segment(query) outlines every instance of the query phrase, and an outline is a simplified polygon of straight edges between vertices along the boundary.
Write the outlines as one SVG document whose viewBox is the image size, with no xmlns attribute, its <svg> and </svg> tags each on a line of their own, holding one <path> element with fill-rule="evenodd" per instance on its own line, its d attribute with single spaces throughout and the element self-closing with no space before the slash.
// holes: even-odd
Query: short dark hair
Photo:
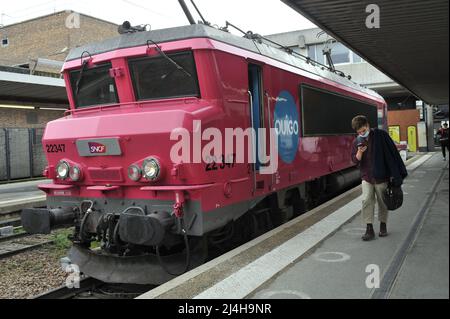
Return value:
<svg viewBox="0 0 450 319">
<path fill-rule="evenodd" d="M 369 123 L 366 117 L 362 115 L 358 115 L 352 119 L 352 128 L 356 131 L 369 124 Z"/>
<path fill-rule="evenodd" d="M 443 126 L 448 126 L 448 124 L 446 123 L 444 123 Z"/>
</svg>

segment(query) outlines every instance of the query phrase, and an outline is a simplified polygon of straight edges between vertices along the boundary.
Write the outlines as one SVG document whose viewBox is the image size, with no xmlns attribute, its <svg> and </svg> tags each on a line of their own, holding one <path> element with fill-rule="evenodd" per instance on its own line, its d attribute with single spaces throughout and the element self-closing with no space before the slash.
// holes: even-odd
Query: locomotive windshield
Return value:
<svg viewBox="0 0 450 319">
<path fill-rule="evenodd" d="M 161 56 L 140 58 L 130 60 L 129 65 L 134 89 L 137 100 L 143 100 L 158 99 L 182 97 L 199 96 L 199 90 L 195 65 L 194 58 L 191 52 L 181 52 L 166 55 L 171 59 Z"/>
<path fill-rule="evenodd" d="M 111 67 L 110 63 L 94 67 L 90 69 L 86 69 L 84 65 L 81 70 L 72 71 L 70 74 L 70 78 L 71 86 L 77 109 L 80 108 L 98 105 L 117 103 L 118 101 L 117 92 L 114 80 L 109 73 Z"/>
</svg>

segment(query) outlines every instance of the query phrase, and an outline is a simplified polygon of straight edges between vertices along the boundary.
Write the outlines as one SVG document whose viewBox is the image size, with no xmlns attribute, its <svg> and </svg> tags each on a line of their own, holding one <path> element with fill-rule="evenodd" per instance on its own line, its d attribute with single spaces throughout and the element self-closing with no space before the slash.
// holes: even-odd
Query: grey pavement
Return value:
<svg viewBox="0 0 450 319">
<path fill-rule="evenodd" d="M 442 181 L 438 187 L 421 229 L 404 262 L 397 277 L 391 292 L 389 298 L 419 298 L 423 299 L 434 298 L 449 298 L 449 173 L 446 169 Z"/>
<path fill-rule="evenodd" d="M 51 180 L 36 180 L 34 181 L 18 182 L 3 184 L 0 185 L 0 203 L 23 198 L 39 196 L 45 195 L 45 193 L 38 189 L 37 186 L 39 184 L 43 184 L 51 182 Z"/>
<path fill-rule="evenodd" d="M 390 277 L 393 281 L 382 298 L 449 298 L 449 269 L 448 258 L 449 254 L 448 201 L 448 162 L 443 162 L 439 153 L 435 153 L 429 160 L 412 170 L 403 187 L 405 199 L 402 207 L 398 211 L 390 212 L 388 226 L 389 236 L 364 243 L 360 238 L 365 229 L 360 214 L 337 230 L 334 234 L 321 243 L 311 254 L 293 263 L 248 297 L 255 299 L 265 298 L 269 299 L 330 298 L 369 298 L 380 297 L 380 290 Z M 378 222 L 374 228 L 378 232 Z M 437 187 L 434 193 L 432 187 Z M 416 228 L 418 233 L 413 232 Z"/>
<path fill-rule="evenodd" d="M 44 179 L 31 181 L 9 183 L 0 185 L 0 217 L 4 217 L 8 218 L 10 213 L 20 211 L 25 208 L 34 207 L 41 207 L 46 205 L 46 194 L 37 188 L 37 184 L 44 184 L 49 182 L 52 180 L 45 180 Z"/>
</svg>

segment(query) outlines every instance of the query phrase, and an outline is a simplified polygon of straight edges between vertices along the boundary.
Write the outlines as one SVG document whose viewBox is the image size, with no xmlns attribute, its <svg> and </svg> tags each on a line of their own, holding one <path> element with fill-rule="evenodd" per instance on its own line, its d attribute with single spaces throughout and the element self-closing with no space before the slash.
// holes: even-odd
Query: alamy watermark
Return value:
<svg viewBox="0 0 450 319">
<path fill-rule="evenodd" d="M 69 11 L 65 11 L 69 14 L 68 15 L 65 20 L 65 24 L 66 28 L 71 29 L 79 29 L 81 26 L 81 21 L 80 14 L 76 12 Z"/>
<path fill-rule="evenodd" d="M 73 264 L 66 258 L 61 259 L 61 267 L 64 272 L 68 273 L 68 275 L 65 282 L 67 288 L 72 289 L 76 289 L 80 288 L 80 279 L 81 281 L 79 265 Z"/>
<path fill-rule="evenodd" d="M 374 28 L 379 29 L 380 27 L 380 8 L 378 5 L 374 4 L 368 4 L 366 8 L 365 12 L 370 14 L 366 17 L 365 25 L 366 24 L 367 29 L 372 29 Z"/>
<path fill-rule="evenodd" d="M 177 141 L 172 147 L 170 151 L 170 158 L 174 164 L 185 163 L 201 163 L 210 164 L 213 162 L 220 165 L 242 163 L 260 163 L 259 174 L 274 174 L 278 169 L 278 137 L 281 135 L 288 135 L 298 131 L 298 122 L 296 125 L 289 121 L 281 123 L 273 128 L 259 128 L 256 130 L 252 127 L 244 129 L 240 128 L 225 128 L 223 131 L 218 128 L 210 127 L 202 131 L 202 122 L 199 120 L 194 120 L 192 133 L 188 130 L 184 128 L 179 128 L 172 130 L 170 137 L 170 141 Z M 201 142 L 208 142 L 203 147 Z M 222 133 L 224 130 L 225 136 Z"/>
<path fill-rule="evenodd" d="M 370 264 L 366 266 L 365 272 L 370 274 L 366 277 L 365 283 L 367 288 L 369 289 L 380 288 L 380 268 L 378 265 L 374 264 Z"/>
</svg>

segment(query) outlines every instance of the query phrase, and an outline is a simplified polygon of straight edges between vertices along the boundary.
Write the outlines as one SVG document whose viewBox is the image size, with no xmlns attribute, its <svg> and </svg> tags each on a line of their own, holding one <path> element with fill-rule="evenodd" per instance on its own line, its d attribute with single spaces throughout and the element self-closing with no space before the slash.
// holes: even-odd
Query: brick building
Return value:
<svg viewBox="0 0 450 319">
<path fill-rule="evenodd" d="M 82 14 L 71 11 L 63 11 L 48 15 L 9 25 L 0 27 L 0 65 L 13 66 L 28 66 L 33 67 L 38 58 L 52 60 L 63 61 L 70 49 L 92 42 L 96 42 L 119 35 L 117 32 L 118 25 L 106 21 Z"/>
<path fill-rule="evenodd" d="M 70 11 L 63 11 L 5 26 L 0 26 L 0 66 L 15 67 L 19 71 L 27 70 L 28 74 L 59 77 L 62 63 L 71 49 L 92 42 L 101 41 L 118 35 L 116 24 L 86 15 Z M 0 127 L 44 127 L 47 122 L 62 116 L 63 111 L 37 109 L 33 111 L 33 106 L 28 105 L 28 109 L 22 108 L 1 107 L 4 102 L 0 101 Z M 22 106 L 20 102 L 8 101 L 9 104 Z M 44 108 L 45 105 L 38 105 Z"/>
</svg>

